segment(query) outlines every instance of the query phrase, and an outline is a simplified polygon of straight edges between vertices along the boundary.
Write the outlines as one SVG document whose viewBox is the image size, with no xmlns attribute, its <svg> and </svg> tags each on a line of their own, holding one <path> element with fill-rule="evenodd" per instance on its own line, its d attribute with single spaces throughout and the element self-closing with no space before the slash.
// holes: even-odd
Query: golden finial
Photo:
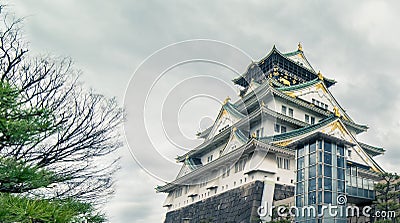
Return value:
<svg viewBox="0 0 400 223">
<path fill-rule="evenodd" d="M 256 137 L 256 132 L 253 132 L 252 137 L 252 138 L 256 138 L 257 136 Z"/>
<path fill-rule="evenodd" d="M 263 101 L 261 101 L 261 106 L 264 107 L 265 107 L 265 102 Z"/>
<path fill-rule="evenodd" d="M 321 80 L 325 79 L 324 78 L 321 72 L 319 70 L 318 74 L 318 78 Z"/>
<path fill-rule="evenodd" d="M 227 98 L 224 100 L 224 104 L 227 104 L 231 99 L 228 95 Z"/>
<path fill-rule="evenodd" d="M 237 127 L 235 125 L 233 128 L 234 133 L 237 129 Z"/>
<path fill-rule="evenodd" d="M 303 51 L 301 43 L 299 41 L 298 47 L 298 51 Z"/>
<path fill-rule="evenodd" d="M 190 156 L 186 155 L 186 160 L 190 158 L 188 157 Z"/>
<path fill-rule="evenodd" d="M 334 110 L 334 114 L 336 117 L 340 117 L 341 116 L 339 110 L 339 108 L 335 106 L 333 109 Z"/>
</svg>

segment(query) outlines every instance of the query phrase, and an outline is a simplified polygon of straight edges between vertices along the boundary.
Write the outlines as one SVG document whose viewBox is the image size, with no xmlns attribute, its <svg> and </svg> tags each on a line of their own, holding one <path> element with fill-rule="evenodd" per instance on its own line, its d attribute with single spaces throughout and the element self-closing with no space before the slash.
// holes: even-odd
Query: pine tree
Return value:
<svg viewBox="0 0 400 223">
<path fill-rule="evenodd" d="M 387 215 L 390 213 L 395 213 L 395 216 L 399 216 L 400 212 L 400 207 L 399 200 L 400 192 L 399 188 L 400 184 L 400 176 L 395 173 L 384 173 L 381 175 L 382 181 L 375 185 L 376 197 L 376 201 L 374 202 L 376 205 L 376 211 L 384 211 Z M 382 219 L 376 222 L 384 223 L 382 222 L 395 222 L 399 218 L 387 216 L 387 219 Z"/>
<path fill-rule="evenodd" d="M 50 222 L 79 222 L 83 218 L 87 222 L 104 222 L 104 216 L 96 212 L 91 204 L 80 202 L 71 198 L 67 199 L 47 199 L 38 196 L 30 195 L 29 192 L 50 186 L 55 183 L 66 179 L 62 176 L 33 164 L 28 164 L 22 160 L 18 160 L 13 157 L 0 157 L 0 222 L 25 222 L 29 223 Z M 52 117 L 51 113 L 43 109 L 29 108 L 25 107 L 18 90 L 5 82 L 0 82 L 0 143 L 4 146 L 9 146 L 35 141 L 39 135 L 52 131 L 51 127 Z"/>
</svg>

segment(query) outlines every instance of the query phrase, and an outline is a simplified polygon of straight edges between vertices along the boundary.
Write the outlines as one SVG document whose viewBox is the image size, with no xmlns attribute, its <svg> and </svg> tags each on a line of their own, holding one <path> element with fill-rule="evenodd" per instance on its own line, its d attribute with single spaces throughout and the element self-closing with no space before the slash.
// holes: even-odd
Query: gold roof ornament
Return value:
<svg viewBox="0 0 400 223">
<path fill-rule="evenodd" d="M 265 107 L 265 103 L 262 99 L 261 104 L 262 105 L 260 106 Z"/>
<path fill-rule="evenodd" d="M 282 84 L 289 86 L 291 85 L 290 81 L 289 81 L 283 77 L 280 77 L 279 80 Z"/>
<path fill-rule="evenodd" d="M 189 158 L 188 154 L 187 156 L 186 154 L 186 160 L 190 159 Z"/>
<path fill-rule="evenodd" d="M 298 51 L 303 51 L 303 49 L 301 43 L 299 41 L 298 47 Z"/>
<path fill-rule="evenodd" d="M 253 138 L 257 138 L 256 133 L 257 132 L 253 132 L 252 137 Z"/>
<path fill-rule="evenodd" d="M 288 92 L 285 94 L 293 98 L 296 98 L 296 94 L 293 92 Z"/>
<path fill-rule="evenodd" d="M 278 68 L 279 67 L 275 66 L 273 68 L 273 74 L 274 76 L 278 76 L 279 74 Z"/>
<path fill-rule="evenodd" d="M 224 105 L 228 103 L 231 99 L 228 95 L 226 99 L 225 98 L 223 105 L 224 103 Z"/>
<path fill-rule="evenodd" d="M 283 141 L 276 144 L 279 146 L 283 146 L 284 147 L 288 145 L 293 141 L 291 140 L 286 140 L 288 141 Z"/>
<path fill-rule="evenodd" d="M 318 74 L 318 78 L 321 80 L 325 79 L 324 78 L 321 72 L 319 70 Z"/>
<path fill-rule="evenodd" d="M 340 117 L 341 116 L 339 110 L 339 108 L 335 106 L 333 109 L 334 110 L 334 114 L 336 117 Z"/>
</svg>

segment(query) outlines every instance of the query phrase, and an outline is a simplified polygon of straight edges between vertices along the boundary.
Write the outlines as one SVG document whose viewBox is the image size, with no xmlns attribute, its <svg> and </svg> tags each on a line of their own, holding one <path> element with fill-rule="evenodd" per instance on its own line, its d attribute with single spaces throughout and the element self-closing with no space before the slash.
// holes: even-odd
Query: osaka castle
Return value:
<svg viewBox="0 0 400 223">
<path fill-rule="evenodd" d="M 343 213 L 332 215 L 323 207 L 330 204 L 340 207 L 357 206 L 361 207 L 372 204 L 375 198 L 374 185 L 383 169 L 374 161 L 374 157 L 384 154 L 385 150 L 361 141 L 356 137 L 369 129 L 366 125 L 358 123 L 351 117 L 335 98 L 329 89 L 336 81 L 314 70 L 304 53 L 300 43 L 296 51 L 287 53 L 280 52 L 275 46 L 261 61 L 251 63 L 243 74 L 233 80 L 233 84 L 239 87 L 239 100 L 233 101 L 228 98 L 223 102 L 212 126 L 202 132 L 198 132 L 198 137 L 204 140 L 200 145 L 183 154 L 179 154 L 176 159 L 181 168 L 175 180 L 156 187 L 157 192 L 167 193 L 166 199 L 163 205 L 167 210 L 165 223 L 214 222 L 222 223 L 245 222 L 268 222 L 275 219 L 268 211 L 276 206 L 313 207 L 318 215 L 305 216 L 298 213 L 290 218 L 294 222 L 344 222 L 351 217 Z M 361 222 L 371 222 L 367 217 Z"/>
</svg>

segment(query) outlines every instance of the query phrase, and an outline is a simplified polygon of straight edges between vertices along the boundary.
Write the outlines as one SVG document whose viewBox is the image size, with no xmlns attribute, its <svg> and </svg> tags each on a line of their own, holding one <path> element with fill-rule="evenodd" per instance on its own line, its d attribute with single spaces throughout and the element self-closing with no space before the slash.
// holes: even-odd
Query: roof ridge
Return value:
<svg viewBox="0 0 400 223">
<path fill-rule="evenodd" d="M 302 51 L 298 50 L 296 50 L 296 51 L 284 53 L 282 53 L 283 55 L 288 56 L 296 55 L 300 53 L 302 53 Z"/>
<path fill-rule="evenodd" d="M 241 141 L 245 143 L 247 142 L 249 138 L 238 128 L 237 127 L 234 131 L 233 129 L 233 132 Z"/>
<path fill-rule="evenodd" d="M 289 86 L 285 86 L 277 88 L 275 88 L 281 91 L 285 91 L 294 90 L 307 87 L 317 83 L 320 82 L 324 82 L 318 78 L 315 78 L 315 79 L 305 82 L 295 85 Z"/>
<path fill-rule="evenodd" d="M 260 140 L 266 140 L 270 142 L 272 141 L 276 141 L 283 140 L 289 136 L 298 136 L 298 134 L 297 133 L 305 131 L 308 132 L 316 129 L 326 124 L 334 121 L 339 119 L 339 118 L 333 115 L 330 116 L 313 125 L 307 126 L 290 131 L 276 135 L 269 136 L 260 138 Z"/>
<path fill-rule="evenodd" d="M 384 151 L 386 150 L 382 147 L 379 147 L 368 144 L 363 142 L 357 141 L 360 145 L 360 146 L 364 146 L 379 150 L 380 151 Z"/>
<path fill-rule="evenodd" d="M 235 105 L 229 102 L 229 101 L 227 102 L 226 103 L 222 105 L 223 110 L 224 109 L 230 113 L 231 113 L 239 118 L 243 118 L 246 116 L 239 111 L 238 110 Z"/>
</svg>

